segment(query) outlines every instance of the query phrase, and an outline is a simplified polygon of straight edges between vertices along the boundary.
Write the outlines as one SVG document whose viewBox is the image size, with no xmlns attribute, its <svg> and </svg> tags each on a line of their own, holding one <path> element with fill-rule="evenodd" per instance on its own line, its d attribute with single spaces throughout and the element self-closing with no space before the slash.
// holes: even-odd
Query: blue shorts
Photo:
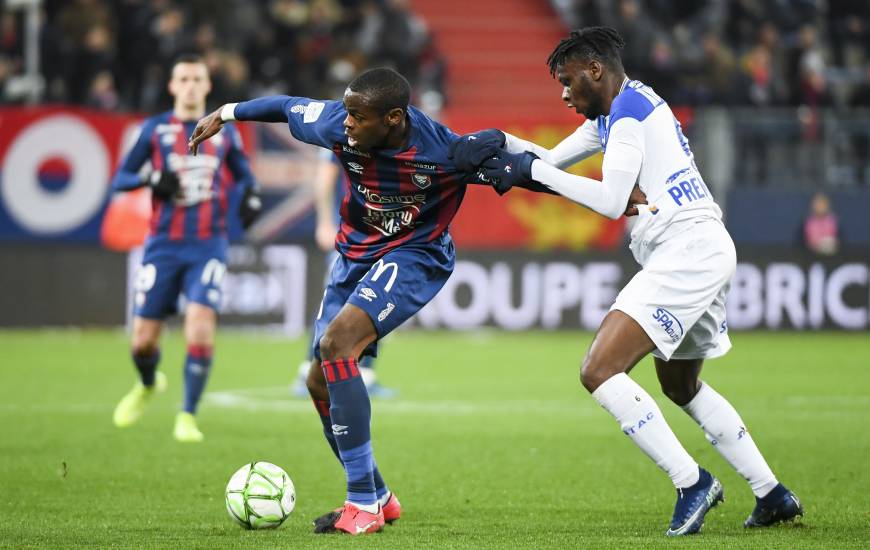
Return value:
<svg viewBox="0 0 870 550">
<path fill-rule="evenodd" d="M 134 314 L 142 318 L 161 320 L 177 311 L 179 295 L 183 293 L 188 302 L 195 302 L 218 311 L 222 300 L 222 284 L 226 271 L 226 259 L 228 244 L 226 240 L 218 238 L 202 241 L 185 241 L 149 240 L 146 244 L 143 258 L 134 282 Z"/>
<path fill-rule="evenodd" d="M 454 246 L 448 234 L 444 234 L 441 238 L 427 245 L 402 246 L 389 252 L 374 262 L 357 262 L 340 255 L 333 265 L 318 314 L 314 324 L 313 355 L 320 360 L 320 341 L 328 326 L 347 302 L 364 310 L 371 319 L 377 331 L 378 339 L 382 338 L 414 315 L 436 296 L 453 271 L 455 260 Z M 377 340 L 364 350 L 362 355 L 377 356 Z"/>
</svg>

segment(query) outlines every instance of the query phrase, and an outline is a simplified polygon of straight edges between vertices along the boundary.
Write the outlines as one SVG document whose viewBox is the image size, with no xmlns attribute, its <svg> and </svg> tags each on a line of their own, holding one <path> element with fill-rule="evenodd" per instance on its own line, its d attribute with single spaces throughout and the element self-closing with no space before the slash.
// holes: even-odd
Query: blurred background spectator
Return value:
<svg viewBox="0 0 870 550">
<path fill-rule="evenodd" d="M 817 193 L 812 198 L 810 205 L 810 211 L 804 223 L 803 229 L 805 245 L 810 251 L 820 255 L 835 255 L 839 248 L 837 217 L 833 214 L 829 198 L 823 193 Z"/>
<path fill-rule="evenodd" d="M 169 106 L 165 85 L 171 60 L 183 53 L 196 52 L 208 59 L 215 88 L 209 99 L 211 106 L 256 95 L 281 93 L 317 97 L 336 97 L 357 71 L 373 64 L 394 66 L 411 80 L 418 94 L 443 94 L 442 66 L 424 22 L 411 12 L 408 0 L 361 1 L 347 0 L 226 0 L 221 2 L 160 0 L 44 0 L 40 25 L 40 66 L 46 82 L 42 102 L 86 105 L 97 109 L 150 112 Z M 22 16 L 5 8 L 0 19 L 0 84 L 23 67 Z M 23 101 L 2 93 L 3 104 Z"/>
<path fill-rule="evenodd" d="M 220 2 L 161 0 L 44 0 L 40 25 L 41 64 L 47 83 L 43 100 L 137 111 L 153 111 L 156 102 L 167 102 L 163 91 L 155 98 L 153 87 L 162 88 L 167 66 L 179 53 L 198 52 L 210 60 L 218 86 L 212 101 L 267 92 L 332 97 L 356 70 L 371 65 L 392 65 L 418 86 L 418 95 L 433 90 L 443 95 L 443 65 L 424 20 L 413 12 L 410 0 L 228 0 Z M 554 5 L 568 27 L 604 24 L 617 28 L 628 43 L 623 55 L 628 74 L 653 86 L 673 104 L 701 105 L 810 106 L 867 105 L 870 73 L 870 2 L 795 0 L 649 0 L 554 0 Z M 0 18 L 0 80 L 22 69 L 22 24 L 20 15 L 5 9 Z M 117 103 L 92 101 L 93 89 L 111 85 L 118 97 Z"/>
</svg>

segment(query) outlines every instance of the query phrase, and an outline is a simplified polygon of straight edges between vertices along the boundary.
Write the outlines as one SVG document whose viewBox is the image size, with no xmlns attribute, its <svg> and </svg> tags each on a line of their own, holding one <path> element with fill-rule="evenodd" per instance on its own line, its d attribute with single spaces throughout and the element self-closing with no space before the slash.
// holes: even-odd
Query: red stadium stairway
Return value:
<svg viewBox="0 0 870 550">
<path fill-rule="evenodd" d="M 458 122 L 457 130 L 474 129 L 463 127 L 474 121 L 505 120 L 538 123 L 576 121 L 576 117 L 565 108 L 560 99 L 560 86 L 550 77 L 546 64 L 547 56 L 568 30 L 546 0 L 414 0 L 411 8 L 425 20 L 448 64 L 447 91 L 450 100 L 444 117 L 448 123 Z"/>
</svg>

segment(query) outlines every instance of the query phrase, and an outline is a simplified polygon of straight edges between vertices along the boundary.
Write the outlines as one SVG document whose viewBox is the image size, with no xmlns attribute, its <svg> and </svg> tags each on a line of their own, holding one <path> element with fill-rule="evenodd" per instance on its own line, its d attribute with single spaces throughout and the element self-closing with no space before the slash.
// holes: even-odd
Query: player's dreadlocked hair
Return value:
<svg viewBox="0 0 870 550">
<path fill-rule="evenodd" d="M 348 86 L 350 90 L 367 96 L 371 105 L 381 113 L 385 114 L 395 108 L 399 108 L 407 112 L 411 92 L 409 83 L 403 76 L 394 70 L 387 68 L 373 68 L 362 73 L 352 80 Z"/>
<path fill-rule="evenodd" d="M 622 69 L 622 63 L 619 50 L 624 47 L 625 42 L 615 29 L 608 27 L 587 27 L 582 29 L 572 31 L 569 37 L 560 41 L 547 60 L 551 75 L 555 77 L 558 67 L 566 62 L 570 58 L 576 56 L 589 60 L 596 60 L 609 67 Z"/>
</svg>

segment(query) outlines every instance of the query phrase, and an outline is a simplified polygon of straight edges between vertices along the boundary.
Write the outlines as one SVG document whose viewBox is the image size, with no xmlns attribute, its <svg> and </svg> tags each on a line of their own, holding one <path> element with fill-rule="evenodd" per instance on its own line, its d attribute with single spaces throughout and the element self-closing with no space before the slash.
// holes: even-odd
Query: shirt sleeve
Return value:
<svg viewBox="0 0 870 550">
<path fill-rule="evenodd" d="M 258 189 L 255 179 L 250 167 L 250 163 L 244 149 L 240 133 L 237 128 L 233 126 L 226 127 L 230 143 L 226 158 L 227 166 L 233 176 L 234 181 L 236 185 L 246 190 L 249 188 Z"/>
<path fill-rule="evenodd" d="M 535 153 L 539 158 L 552 165 L 559 168 L 566 168 L 602 150 L 595 121 L 588 120 L 552 149 L 548 149 L 506 133 L 506 149 L 512 153 L 528 151 Z"/>
<path fill-rule="evenodd" d="M 307 143 L 331 149 L 335 143 L 345 141 L 343 121 L 346 114 L 343 104 L 338 101 L 324 101 L 292 96 L 269 96 L 235 104 L 233 111 L 233 119 L 243 121 L 274 122 L 287 122 L 294 138 Z"/>
<path fill-rule="evenodd" d="M 143 165 L 150 159 L 152 152 L 152 144 L 151 139 L 156 125 L 156 121 L 146 120 L 141 126 L 135 142 L 122 162 L 111 183 L 111 190 L 116 191 L 129 191 L 143 186 L 145 183 L 139 173 Z"/>
<path fill-rule="evenodd" d="M 611 130 L 607 149 L 604 156 L 603 181 L 569 174 L 539 159 L 532 163 L 532 178 L 571 200 L 587 207 L 611 219 L 616 219 L 624 213 L 632 190 L 637 180 L 643 160 L 643 129 L 639 121 L 629 118 L 619 119 Z"/>
</svg>

